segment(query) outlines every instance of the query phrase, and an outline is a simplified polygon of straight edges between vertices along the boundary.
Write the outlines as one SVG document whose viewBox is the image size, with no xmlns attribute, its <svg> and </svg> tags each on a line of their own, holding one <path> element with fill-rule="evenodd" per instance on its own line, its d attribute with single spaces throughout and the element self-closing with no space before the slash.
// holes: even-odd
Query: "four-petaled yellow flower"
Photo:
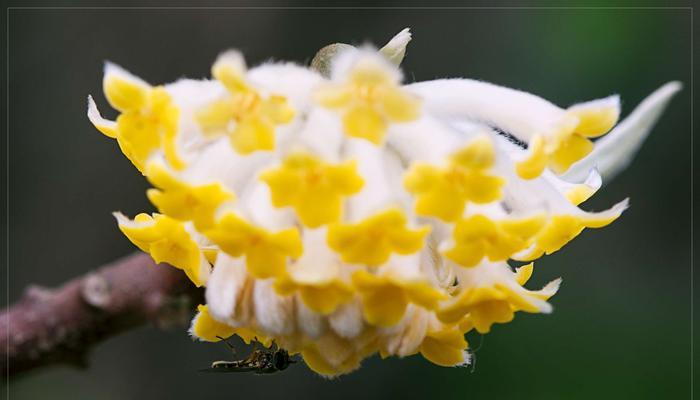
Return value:
<svg viewBox="0 0 700 400">
<path fill-rule="evenodd" d="M 220 183 L 212 183 L 195 186 L 181 180 L 171 174 L 161 163 L 151 163 L 146 166 L 146 175 L 149 181 L 157 188 L 147 190 L 147 196 L 160 212 L 182 221 L 193 221 L 198 230 L 209 229 L 214 223 L 214 215 L 217 208 L 225 201 L 232 200 L 235 196 Z"/>
<path fill-rule="evenodd" d="M 323 315 L 327 315 L 333 312 L 342 304 L 347 302 L 353 297 L 354 291 L 352 287 L 338 279 L 331 280 L 323 282 L 302 282 L 295 280 L 289 276 L 280 276 L 275 283 L 275 290 L 281 295 L 288 296 L 298 292 L 303 303 L 312 310 Z"/>
<path fill-rule="evenodd" d="M 247 269 L 253 277 L 263 279 L 278 276 L 283 273 L 289 258 L 298 258 L 302 253 L 303 248 L 299 233 L 294 227 L 275 232 L 269 232 L 262 228 L 254 226 L 233 213 L 229 212 L 221 217 L 213 228 L 204 232 L 209 239 L 221 248 L 221 250 L 234 257 L 245 256 Z"/>
<path fill-rule="evenodd" d="M 403 212 L 395 208 L 374 215 L 356 224 L 337 224 L 329 226 L 328 235 L 328 243 L 331 248 L 340 254 L 344 262 L 356 264 L 365 264 L 369 266 L 377 266 L 387 261 L 393 252 L 404 255 L 415 253 L 423 247 L 425 237 L 431 229 L 428 225 L 414 230 L 406 228 L 407 220 Z"/>
<path fill-rule="evenodd" d="M 185 228 L 184 223 L 164 215 L 158 214 L 149 215 L 144 213 L 138 214 L 132 222 L 122 214 L 114 213 L 118 220 L 120 229 L 128 239 L 143 251 L 149 253 L 156 263 L 165 262 L 184 271 L 191 281 L 198 286 L 202 286 L 208 276 L 210 267 L 200 248 Z"/>
<path fill-rule="evenodd" d="M 345 83 L 331 84 L 320 88 L 316 93 L 316 99 L 324 107 L 343 110 L 344 114 L 342 119 L 345 132 L 350 136 L 365 139 L 376 144 L 381 144 L 386 133 L 389 122 L 407 122 L 417 119 L 419 115 L 419 100 L 412 95 L 402 90 L 399 84 L 400 78 L 397 71 L 392 71 L 390 66 L 386 65 L 379 60 L 371 58 L 359 59 L 350 72 Z"/>
<path fill-rule="evenodd" d="M 207 305 L 200 304 L 197 308 L 198 313 L 193 320 L 190 329 L 190 333 L 199 339 L 205 341 L 216 342 L 234 335 L 238 335 L 245 343 L 249 344 L 254 341 L 265 344 L 270 343 L 269 339 L 257 332 L 249 328 L 243 327 L 235 328 L 214 319 L 209 312 Z"/>
<path fill-rule="evenodd" d="M 419 349 L 420 353 L 427 359 L 437 365 L 448 367 L 458 365 L 463 365 L 469 361 L 467 352 L 468 344 L 464 336 L 464 331 L 454 327 L 439 327 L 442 329 L 429 329 Z"/>
<path fill-rule="evenodd" d="M 444 299 L 445 295 L 426 281 L 409 280 L 389 275 L 375 275 L 363 270 L 358 270 L 352 276 L 354 286 L 362 298 L 363 312 L 366 320 L 373 325 L 387 327 L 392 326 L 399 322 L 404 315 L 410 302 L 431 310 L 436 308 L 440 300 Z"/>
<path fill-rule="evenodd" d="M 540 175 L 546 167 L 558 174 L 564 174 L 572 165 L 586 156 L 593 150 L 594 144 L 590 139 L 604 135 L 617 124 L 619 116 L 619 100 L 614 96 L 609 98 L 573 106 L 568 109 L 566 115 L 556 128 L 555 132 L 548 135 L 535 135 L 530 141 L 528 158 L 516 164 L 516 170 L 521 178 L 532 179 Z"/>
<path fill-rule="evenodd" d="M 232 52 L 222 54 L 212 68 L 212 76 L 224 85 L 228 91 L 228 95 L 213 102 L 197 113 L 197 120 L 205 135 L 211 136 L 228 135 L 234 148 L 241 154 L 247 154 L 260 150 L 271 150 L 275 148 L 275 133 L 276 125 L 288 123 L 293 119 L 295 112 L 284 96 L 274 95 L 264 97 L 247 82 L 244 76 L 245 72 L 245 66 L 240 54 Z"/>
<path fill-rule="evenodd" d="M 122 113 L 117 118 L 115 127 L 106 129 L 97 126 L 99 130 L 108 136 L 116 138 L 121 149 L 137 168 L 142 172 L 147 159 L 154 151 L 162 149 L 166 159 L 173 168 L 180 169 L 185 168 L 185 163 L 179 155 L 177 149 L 177 140 L 179 111 L 172 101 L 171 97 L 163 87 L 152 87 L 141 81 L 122 76 L 127 73 L 111 72 L 109 68 L 103 83 L 105 96 L 112 106 Z"/>
<path fill-rule="evenodd" d="M 546 221 L 545 215 L 541 215 L 520 219 L 494 221 L 483 215 L 479 214 L 460 220 L 456 223 L 453 233 L 454 246 L 444 252 L 445 256 L 460 265 L 467 267 L 476 266 L 485 256 L 491 261 L 505 261 L 517 252 L 525 249 L 531 244 L 535 236 L 542 228 Z"/>
<path fill-rule="evenodd" d="M 516 274 L 512 272 L 506 264 L 496 264 L 484 266 L 486 268 L 501 269 L 500 274 L 506 273 L 511 276 L 512 281 L 475 283 L 475 286 L 467 289 L 458 294 L 444 305 L 437 313 L 438 318 L 445 323 L 459 323 L 463 332 L 469 331 L 473 326 L 480 334 L 488 333 L 493 323 L 506 323 L 513 320 L 515 312 L 522 311 L 530 313 L 551 312 L 551 306 L 545 301 L 555 294 L 561 281 L 560 279 L 552 281 L 537 291 L 526 290 L 523 286 L 532 275 L 533 263 L 517 268 Z"/>
<path fill-rule="evenodd" d="M 463 149 L 453 153 L 450 157 L 448 166 L 444 168 L 438 167 L 423 163 L 415 163 L 406 174 L 404 180 L 404 187 L 416 196 L 416 213 L 423 216 L 433 216 L 449 222 L 460 218 L 464 211 L 466 202 L 487 203 L 497 200 L 502 196 L 501 189 L 504 183 L 503 178 L 488 173 L 488 169 L 493 166 L 495 156 L 492 141 L 486 137 L 478 137 Z"/>
<path fill-rule="evenodd" d="M 604 213 L 583 213 L 580 215 L 556 215 L 550 218 L 546 225 L 538 232 L 534 238 L 534 245 L 524 254 L 519 254 L 513 258 L 523 261 L 530 261 L 538 258 L 545 254 L 551 254 L 557 251 L 580 234 L 585 228 L 600 228 L 608 225 L 617 219 L 622 213 L 627 206 L 627 202 L 623 201 Z"/>
<path fill-rule="evenodd" d="M 261 179 L 270 186 L 272 203 L 276 207 L 290 206 L 294 208 L 299 218 L 304 225 L 313 228 L 338 221 L 342 214 L 343 198 L 359 192 L 363 185 L 363 180 L 357 172 L 356 161 L 348 161 L 334 165 L 326 163 L 310 154 L 303 152 L 294 152 L 286 157 L 281 166 L 261 173 Z"/>
</svg>

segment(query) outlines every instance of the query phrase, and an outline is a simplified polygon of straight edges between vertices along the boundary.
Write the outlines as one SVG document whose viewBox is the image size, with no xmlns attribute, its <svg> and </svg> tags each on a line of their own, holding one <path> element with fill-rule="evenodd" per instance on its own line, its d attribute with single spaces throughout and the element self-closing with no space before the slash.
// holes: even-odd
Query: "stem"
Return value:
<svg viewBox="0 0 700 400">
<path fill-rule="evenodd" d="M 3 363 L 3 372 L 10 376 L 34 369 L 55 364 L 66 364 L 81 368 L 88 367 L 87 357 L 92 346 L 110 337 L 149 322 L 160 328 L 187 325 L 195 306 L 203 301 L 203 290 L 194 286 L 181 271 L 166 265 L 156 265 L 147 254 L 134 254 L 70 281 L 57 289 L 48 289 L 37 286 L 28 287 L 18 302 L 0 312 L 0 351 L 9 364 Z"/>
</svg>

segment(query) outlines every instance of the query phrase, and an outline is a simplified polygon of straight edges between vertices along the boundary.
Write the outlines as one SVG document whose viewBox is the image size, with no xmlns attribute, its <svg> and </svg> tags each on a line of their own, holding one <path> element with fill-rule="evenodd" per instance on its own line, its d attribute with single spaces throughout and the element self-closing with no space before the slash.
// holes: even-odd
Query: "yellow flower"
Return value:
<svg viewBox="0 0 700 400">
<path fill-rule="evenodd" d="M 153 87 L 128 75 L 114 66 L 109 66 L 103 83 L 104 93 L 111 105 L 122 113 L 117 117 L 116 124 L 112 129 L 105 129 L 104 124 L 95 126 L 108 136 L 116 138 L 122 151 L 140 171 L 143 171 L 145 161 L 155 150 L 162 149 L 169 164 L 176 169 L 181 169 L 185 167 L 185 163 L 178 154 L 176 141 L 178 130 L 179 109 L 173 104 L 170 96 L 163 87 Z"/>
<path fill-rule="evenodd" d="M 551 306 L 545 301 L 555 294 L 558 289 L 560 281 L 556 280 L 551 282 L 539 291 L 530 291 L 522 287 L 532 274 L 532 264 L 521 267 L 517 273 L 512 273 L 506 264 L 487 264 L 477 268 L 494 270 L 490 273 L 497 277 L 491 282 L 485 282 L 481 284 L 475 284 L 458 293 L 441 308 L 436 314 L 442 322 L 450 324 L 460 322 L 464 331 L 473 326 L 479 333 L 488 333 L 493 323 L 506 323 L 513 320 L 515 311 L 523 311 L 531 313 L 551 312 Z"/>
<path fill-rule="evenodd" d="M 143 251 L 149 253 L 156 263 L 165 262 L 184 271 L 191 281 L 198 286 L 202 286 L 208 278 L 210 267 L 198 245 L 192 238 L 185 228 L 184 223 L 160 214 L 153 214 L 153 216 L 143 213 L 136 216 L 133 221 L 118 213 L 116 215 L 121 230 L 129 240 Z"/>
<path fill-rule="evenodd" d="M 376 266 L 386 262 L 393 253 L 405 255 L 415 253 L 423 247 L 424 239 L 431 228 L 425 226 L 415 230 L 411 230 L 406 227 L 407 220 L 403 212 L 395 208 L 374 215 L 356 224 L 337 224 L 329 226 L 328 237 L 328 245 L 334 250 L 340 254 L 343 261 L 349 263 Z"/>
<path fill-rule="evenodd" d="M 204 232 L 209 239 L 221 248 L 221 250 L 234 257 L 246 256 L 246 267 L 252 276 L 261 279 L 278 276 L 284 271 L 288 258 L 298 258 L 302 253 L 302 245 L 299 233 L 296 229 L 291 228 L 275 232 L 269 232 L 262 228 L 257 227 L 247 222 L 230 211 L 220 218 L 213 228 Z"/>
<path fill-rule="evenodd" d="M 287 296 L 295 293 L 299 293 L 301 299 L 308 308 L 322 315 L 327 315 L 335 311 L 337 307 L 351 299 L 354 293 L 353 288 L 347 284 L 338 279 L 320 282 L 308 282 L 298 281 L 289 276 L 281 276 L 275 282 L 275 290 L 281 295 Z"/>
<path fill-rule="evenodd" d="M 440 300 L 444 299 L 445 295 L 427 281 L 417 280 L 409 280 L 388 274 L 384 275 L 375 275 L 363 270 L 358 270 L 352 276 L 354 286 L 362 298 L 363 312 L 368 323 L 376 326 L 387 327 L 392 326 L 399 322 L 404 315 L 410 302 L 431 310 L 436 308 Z"/>
<path fill-rule="evenodd" d="M 617 123 L 619 116 L 619 102 L 616 97 L 571 106 L 567 111 L 567 115 L 556 128 L 555 132 L 547 135 L 537 134 L 531 140 L 529 146 L 529 155 L 527 159 L 517 163 L 516 168 L 518 175 L 524 179 L 533 179 L 540 175 L 546 166 L 558 174 L 562 174 L 568 170 L 571 165 L 585 157 L 592 151 L 594 146 L 590 138 L 594 138 L 604 135 Z"/>
<path fill-rule="evenodd" d="M 448 166 L 444 168 L 432 166 L 424 163 L 415 163 L 406 174 L 404 180 L 404 186 L 408 191 L 416 196 L 416 213 L 420 215 L 437 217 L 445 221 L 453 221 L 462 216 L 467 201 L 481 204 L 496 201 L 502 196 L 501 189 L 504 183 L 503 178 L 489 174 L 488 170 L 493 166 L 495 155 L 493 145 L 490 139 L 486 137 L 479 137 L 471 142 L 468 146 L 454 153 L 450 157 Z"/>
<path fill-rule="evenodd" d="M 457 329 L 444 327 L 443 329 L 433 330 L 429 330 L 419 349 L 421 355 L 436 365 L 447 367 L 451 367 L 465 364 L 471 361 L 467 352 L 468 347 L 468 343 L 464 337 L 464 333 Z"/>
<path fill-rule="evenodd" d="M 358 338 L 351 340 L 346 339 L 333 334 L 325 334 L 315 341 L 306 346 L 301 352 L 302 357 L 309 368 L 315 372 L 328 377 L 334 376 L 349 372 L 358 368 L 362 359 L 372 352 L 363 348 L 357 349 L 356 342 Z"/>
<path fill-rule="evenodd" d="M 146 175 L 148 179 L 158 189 L 151 189 L 147 190 L 147 196 L 160 212 L 178 220 L 187 221 L 191 220 L 199 230 L 207 229 L 214 224 L 214 214 L 219 205 L 225 201 L 234 199 L 234 195 L 219 183 L 213 183 L 195 186 L 177 178 L 168 171 L 163 165 L 154 162 L 146 165 Z"/>
<path fill-rule="evenodd" d="M 270 343 L 269 339 L 249 328 L 242 327 L 240 328 L 235 328 L 214 319 L 209 312 L 207 305 L 199 305 L 197 306 L 198 313 L 192 321 L 190 329 L 190 335 L 203 341 L 216 342 L 234 335 L 239 336 L 245 343 L 249 344 L 253 341 L 257 341 L 261 343 Z"/>
<path fill-rule="evenodd" d="M 293 119 L 295 113 L 284 96 L 274 95 L 264 97 L 245 80 L 245 66 L 241 56 L 236 52 L 229 52 L 221 55 L 212 68 L 212 76 L 224 85 L 229 93 L 223 98 L 213 102 L 197 113 L 196 118 L 205 135 L 211 136 L 228 135 L 234 148 L 241 154 L 247 154 L 260 150 L 271 150 L 275 148 L 275 133 L 276 125 L 288 123 Z"/>
<path fill-rule="evenodd" d="M 619 203 L 608 210 L 600 213 L 581 213 L 577 215 L 556 215 L 550 218 L 546 225 L 542 228 L 534 238 L 534 246 L 523 254 L 518 254 L 512 258 L 523 261 L 528 261 L 536 259 L 545 254 L 549 255 L 557 251 L 580 234 L 585 228 L 600 228 L 608 225 L 617 219 L 627 207 L 627 200 Z"/>
<path fill-rule="evenodd" d="M 273 205 L 277 207 L 293 206 L 302 223 L 308 227 L 315 228 L 328 223 L 337 222 L 342 214 L 343 197 L 352 195 L 360 191 L 364 182 L 357 172 L 356 163 L 352 161 L 336 164 L 328 164 L 305 152 L 294 152 L 286 157 L 282 165 L 274 169 L 268 170 L 261 174 L 261 179 L 269 185 L 271 192 Z"/>
<path fill-rule="evenodd" d="M 535 236 L 545 224 L 546 218 L 542 215 L 521 219 L 494 221 L 481 214 L 458 221 L 453 231 L 454 245 L 443 254 L 456 263 L 466 267 L 476 266 L 485 256 L 491 261 L 501 261 L 506 260 L 516 253 L 528 247 L 532 242 Z"/>
<path fill-rule="evenodd" d="M 381 144 L 386 133 L 388 122 L 405 122 L 415 120 L 419 115 L 419 100 L 400 89 L 398 74 L 379 60 L 367 57 L 361 59 L 352 67 L 346 82 L 338 84 L 330 84 L 319 89 L 315 94 L 317 100 L 322 106 L 333 109 L 343 110 L 343 124 L 345 132 L 350 136 L 365 139 L 376 144 Z"/>
</svg>

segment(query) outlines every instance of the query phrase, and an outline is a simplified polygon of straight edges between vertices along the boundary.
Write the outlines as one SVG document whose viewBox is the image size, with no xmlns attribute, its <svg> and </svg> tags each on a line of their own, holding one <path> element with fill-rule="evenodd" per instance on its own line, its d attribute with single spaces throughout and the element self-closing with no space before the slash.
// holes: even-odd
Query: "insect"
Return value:
<svg viewBox="0 0 700 400">
<path fill-rule="evenodd" d="M 289 353 L 284 349 L 279 348 L 273 349 L 275 347 L 274 343 L 268 348 L 260 349 L 256 347 L 260 343 L 256 341 L 256 346 L 248 356 L 244 359 L 231 361 L 217 361 L 213 362 L 210 368 L 202 369 L 201 372 L 252 372 L 256 374 L 270 374 L 284 370 L 291 364 L 296 363 L 296 361 L 290 357 Z M 216 336 L 221 340 L 235 353 L 235 348 L 223 338 Z"/>
</svg>

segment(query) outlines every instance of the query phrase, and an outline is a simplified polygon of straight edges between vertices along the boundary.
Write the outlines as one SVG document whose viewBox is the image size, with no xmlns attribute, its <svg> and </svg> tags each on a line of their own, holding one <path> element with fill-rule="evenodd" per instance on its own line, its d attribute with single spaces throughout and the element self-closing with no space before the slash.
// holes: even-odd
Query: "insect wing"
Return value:
<svg viewBox="0 0 700 400">
<path fill-rule="evenodd" d="M 245 362 L 245 360 L 239 361 L 217 361 L 213 363 L 211 367 L 198 370 L 201 372 L 214 373 L 226 373 L 245 372 L 249 372 L 254 371 L 258 368 L 250 364 Z"/>
</svg>

